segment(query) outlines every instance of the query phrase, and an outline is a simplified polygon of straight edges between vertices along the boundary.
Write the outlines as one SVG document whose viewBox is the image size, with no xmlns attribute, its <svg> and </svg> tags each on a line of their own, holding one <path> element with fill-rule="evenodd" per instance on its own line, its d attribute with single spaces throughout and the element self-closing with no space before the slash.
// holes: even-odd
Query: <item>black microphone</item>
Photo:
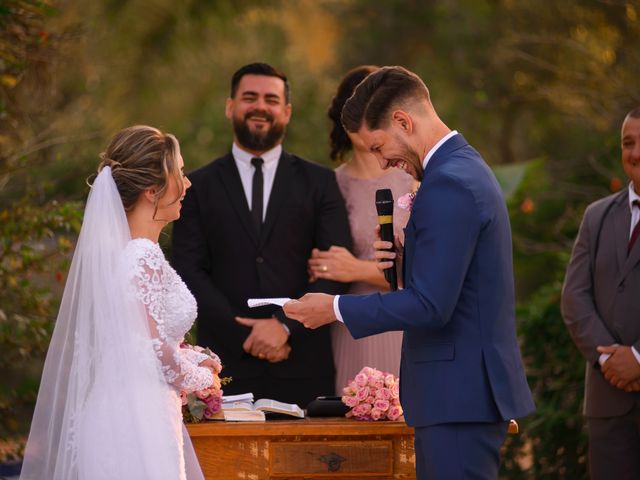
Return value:
<svg viewBox="0 0 640 480">
<path fill-rule="evenodd" d="M 380 226 L 380 234 L 381 240 L 390 242 L 394 244 L 393 212 L 394 206 L 393 195 L 391 189 L 378 189 L 376 192 L 375 202 Z M 390 285 L 390 289 L 394 291 L 398 289 L 397 274 L 396 266 L 394 261 L 391 267 L 384 269 L 384 274 L 385 278 Z M 394 252 L 393 247 L 387 251 Z"/>
</svg>

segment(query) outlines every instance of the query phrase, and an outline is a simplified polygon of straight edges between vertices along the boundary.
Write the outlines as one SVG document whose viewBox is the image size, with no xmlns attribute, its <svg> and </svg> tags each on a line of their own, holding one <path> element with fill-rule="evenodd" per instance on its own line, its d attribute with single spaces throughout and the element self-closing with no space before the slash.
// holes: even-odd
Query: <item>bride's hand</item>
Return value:
<svg viewBox="0 0 640 480">
<path fill-rule="evenodd" d="M 347 283 L 354 281 L 359 280 L 358 274 L 361 272 L 361 260 L 357 259 L 348 249 L 338 246 L 331 246 L 329 250 L 325 251 L 321 251 L 317 249 L 313 249 L 311 258 L 308 261 L 308 266 L 312 277 L 318 279 L 324 279 Z"/>
<path fill-rule="evenodd" d="M 199 364 L 199 366 L 210 369 L 214 375 L 218 375 L 220 373 L 221 369 L 220 364 L 209 358 L 203 361 Z"/>
</svg>

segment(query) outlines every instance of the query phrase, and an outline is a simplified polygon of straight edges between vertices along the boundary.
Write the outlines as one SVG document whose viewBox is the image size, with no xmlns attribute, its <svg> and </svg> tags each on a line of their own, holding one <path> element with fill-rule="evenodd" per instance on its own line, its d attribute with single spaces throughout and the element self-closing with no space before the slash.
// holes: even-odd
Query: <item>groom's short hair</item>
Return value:
<svg viewBox="0 0 640 480">
<path fill-rule="evenodd" d="M 256 62 L 256 63 L 247 64 L 236 71 L 233 75 L 231 81 L 230 98 L 234 98 L 241 80 L 244 75 L 257 75 L 277 77 L 284 81 L 284 85 L 285 103 L 289 103 L 290 97 L 290 86 L 286 75 L 282 72 L 269 64 Z"/>
<path fill-rule="evenodd" d="M 388 122 L 388 114 L 392 107 L 399 107 L 410 108 L 411 104 L 415 104 L 424 99 L 430 102 L 428 89 L 422 80 L 414 73 L 400 66 L 386 66 L 368 75 L 356 88 L 353 94 L 347 101 L 342 109 L 341 120 L 346 131 L 354 133 L 358 132 L 363 125 L 372 130 L 383 128 Z"/>
</svg>

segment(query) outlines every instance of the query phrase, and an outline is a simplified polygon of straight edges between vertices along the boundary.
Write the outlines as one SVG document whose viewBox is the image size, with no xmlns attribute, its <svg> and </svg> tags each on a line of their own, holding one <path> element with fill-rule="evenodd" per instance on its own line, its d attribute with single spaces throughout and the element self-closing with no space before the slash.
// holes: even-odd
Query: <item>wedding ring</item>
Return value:
<svg viewBox="0 0 640 480">
<path fill-rule="evenodd" d="M 262 353 L 259 353 L 258 356 L 259 359 L 264 359 L 265 357 L 266 356 Z"/>
<path fill-rule="evenodd" d="M 326 272 L 328 271 L 328 267 L 326 265 L 322 265 L 320 268 L 320 269 L 322 272 Z"/>
</svg>

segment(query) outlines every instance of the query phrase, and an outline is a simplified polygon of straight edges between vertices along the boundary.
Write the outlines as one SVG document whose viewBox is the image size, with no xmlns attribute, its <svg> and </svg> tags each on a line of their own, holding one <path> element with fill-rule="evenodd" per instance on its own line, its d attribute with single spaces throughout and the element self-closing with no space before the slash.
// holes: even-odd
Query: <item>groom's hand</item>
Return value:
<svg viewBox="0 0 640 480">
<path fill-rule="evenodd" d="M 305 295 L 298 300 L 291 300 L 282 307 L 287 317 L 298 321 L 303 324 L 306 328 L 315 329 L 326 324 L 336 321 L 333 305 L 334 296 L 320 293 L 310 293 Z"/>
<path fill-rule="evenodd" d="M 378 224 L 375 229 L 375 237 L 376 239 L 373 243 L 374 253 L 374 257 L 377 261 L 376 265 L 379 271 L 383 272 L 386 268 L 391 268 L 395 263 L 397 271 L 398 288 L 403 289 L 403 272 L 402 270 L 404 246 L 403 248 L 404 236 L 394 235 L 394 243 L 380 240 L 380 227 Z"/>
</svg>

